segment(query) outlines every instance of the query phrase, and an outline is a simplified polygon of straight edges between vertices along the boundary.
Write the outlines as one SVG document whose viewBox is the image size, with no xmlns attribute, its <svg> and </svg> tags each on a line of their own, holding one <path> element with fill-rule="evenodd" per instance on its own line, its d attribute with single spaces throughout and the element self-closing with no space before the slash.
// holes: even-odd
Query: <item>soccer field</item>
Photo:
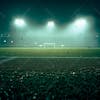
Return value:
<svg viewBox="0 0 100 100">
<path fill-rule="evenodd" d="M 22 70 L 33 70 L 42 72 L 57 72 L 55 71 L 62 72 L 77 71 L 77 72 L 83 69 L 87 70 L 89 67 L 90 71 L 92 69 L 99 69 L 100 63 L 99 64 L 100 56 L 100 49 L 98 48 L 88 49 L 90 48 L 75 48 L 71 49 L 65 48 L 62 49 L 58 48 L 53 49 L 49 48 L 46 49 L 42 48 L 0 48 L 0 59 L 1 69 L 3 68 L 7 70 L 7 69 L 12 70 L 17 70 L 18 68 Z"/>
<path fill-rule="evenodd" d="M 28 57 L 100 57 L 100 48 L 19 48 L 15 47 L 17 48 L 11 47 L 13 48 L 0 48 L 0 56 L 15 56 L 26 57 L 30 56 Z"/>
<path fill-rule="evenodd" d="M 1 100 L 5 100 L 9 98 L 11 100 L 19 100 L 17 99 L 26 100 L 75 100 L 79 100 L 77 99 L 86 100 L 97 100 L 97 98 L 100 98 L 99 93 L 100 93 L 100 89 L 97 88 L 100 87 L 100 60 L 99 56 L 100 52 L 100 49 L 52 49 L 26 48 L 1 48 L 0 51 L 0 98 Z"/>
<path fill-rule="evenodd" d="M 48 99 L 56 100 L 60 100 L 60 99 L 64 100 L 68 99 L 72 100 L 74 99 L 78 99 L 78 98 L 83 100 L 88 98 L 90 100 L 94 100 L 98 98 L 100 98 L 99 94 L 100 90 L 97 88 L 100 86 L 99 81 L 100 83 L 99 77 L 100 79 L 100 58 L 91 58 L 93 59 L 87 58 L 26 58 L 6 57 L 2 59 L 0 59 L 0 96 L 1 100 L 8 99 L 8 98 L 12 100 L 18 99 L 22 98 L 22 100 L 26 99 L 33 100 L 44 100 L 50 98 Z"/>
</svg>

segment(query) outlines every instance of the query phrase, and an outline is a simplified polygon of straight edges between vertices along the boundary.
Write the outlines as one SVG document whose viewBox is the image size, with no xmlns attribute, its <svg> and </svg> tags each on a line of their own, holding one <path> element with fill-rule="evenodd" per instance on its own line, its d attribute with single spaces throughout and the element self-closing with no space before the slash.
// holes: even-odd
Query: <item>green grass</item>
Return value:
<svg viewBox="0 0 100 100">
<path fill-rule="evenodd" d="M 86 57 L 100 57 L 100 48 L 54 48 L 56 49 L 52 48 L 20 48 L 14 47 L 16 48 L 12 47 L 10 49 L 10 47 L 8 48 L 0 48 L 0 56 L 25 56 L 40 57 L 49 57 L 47 56 L 52 57 L 52 56 L 55 57 L 81 57 L 79 56 Z"/>
<path fill-rule="evenodd" d="M 48 100 L 54 96 L 54 100 L 69 100 L 67 99 L 74 100 L 79 100 L 77 99 L 86 100 L 95 100 L 99 98 L 100 98 L 99 94 L 100 90 L 98 89 L 100 81 L 99 82 L 100 72 L 100 67 L 99 69 L 100 63 L 100 58 L 91 58 L 93 59 L 85 58 L 86 59 L 80 58 L 76 59 L 74 58 L 68 59 L 70 58 L 65 59 L 55 58 L 49 59 L 51 58 L 21 58 L 19 57 L 7 62 L 0 64 L 0 98 L 4 100 L 5 99 L 10 99 L 14 97 L 15 99 L 19 97 L 19 98 L 23 98 L 23 100 L 28 98 L 33 99 L 34 94 L 36 94 L 36 99 L 39 100 L 44 100 L 48 99 Z M 76 57 L 80 56 L 89 57 L 100 57 L 100 48 L 77 48 L 71 49 L 66 48 L 62 49 L 58 48 L 54 49 L 50 48 L 46 49 L 34 48 L 0 48 L 0 52 L 1 60 L 2 62 L 2 56 L 30 56 L 35 57 L 39 56 L 44 57 L 44 56 L 69 57 Z M 71 73 L 75 71 L 75 75 Z"/>
</svg>

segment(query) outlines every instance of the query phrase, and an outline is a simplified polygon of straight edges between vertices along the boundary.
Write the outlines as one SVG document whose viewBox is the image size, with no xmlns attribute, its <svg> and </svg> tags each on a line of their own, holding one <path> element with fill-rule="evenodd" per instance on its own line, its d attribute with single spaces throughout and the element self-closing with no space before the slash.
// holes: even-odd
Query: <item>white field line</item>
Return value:
<svg viewBox="0 0 100 100">
<path fill-rule="evenodd" d="M 12 60 L 16 58 L 58 58 L 63 59 L 63 58 L 67 59 L 65 58 L 70 59 L 74 59 L 72 58 L 79 59 L 100 59 L 100 57 L 62 57 L 50 56 L 52 57 L 49 56 L 45 57 L 47 56 L 42 57 L 44 56 L 40 57 L 42 56 L 35 56 L 37 57 L 31 56 L 19 56 L 11 57 L 7 56 L 3 56 L 1 57 L 0 58 L 1 58 L 5 57 L 6 58 L 0 61 L 0 62 L 4 60 Z"/>
<path fill-rule="evenodd" d="M 7 58 L 6 58 L 2 60 L 0 60 L 0 64 L 2 64 L 9 61 L 16 59 L 16 57 L 9 57 Z M 0 58 L 2 58 L 1 56 Z"/>
<path fill-rule="evenodd" d="M 25 56 L 26 57 L 22 56 L 23 57 L 19 56 L 15 56 L 17 57 L 12 57 L 13 58 L 43 58 L 43 59 L 47 58 L 47 59 L 51 58 L 51 59 L 55 58 L 66 59 L 100 59 L 100 57 L 44 57 L 46 56 L 42 57 L 41 56 L 39 57 L 40 56 L 37 57 Z M 11 57 L 10 57 L 10 58 L 11 58 Z"/>
</svg>

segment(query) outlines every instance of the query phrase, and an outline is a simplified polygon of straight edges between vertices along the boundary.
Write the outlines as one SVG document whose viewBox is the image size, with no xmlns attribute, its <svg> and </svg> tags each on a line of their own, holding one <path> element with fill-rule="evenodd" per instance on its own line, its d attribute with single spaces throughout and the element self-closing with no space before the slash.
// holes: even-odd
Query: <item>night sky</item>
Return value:
<svg viewBox="0 0 100 100">
<path fill-rule="evenodd" d="M 45 23 L 49 20 L 53 20 L 57 22 L 60 25 L 64 25 L 62 24 L 68 23 L 74 20 L 76 17 L 81 16 L 90 16 L 94 18 L 95 24 L 95 30 L 98 32 L 100 32 L 99 25 L 100 27 L 100 19 L 99 21 L 100 15 L 100 5 L 99 7 L 100 1 L 98 0 L 0 0 L 0 32 L 6 32 L 10 30 L 10 24 L 11 24 L 13 19 L 17 17 L 19 17 L 26 18 L 31 25 L 34 22 L 41 25 Z"/>
</svg>

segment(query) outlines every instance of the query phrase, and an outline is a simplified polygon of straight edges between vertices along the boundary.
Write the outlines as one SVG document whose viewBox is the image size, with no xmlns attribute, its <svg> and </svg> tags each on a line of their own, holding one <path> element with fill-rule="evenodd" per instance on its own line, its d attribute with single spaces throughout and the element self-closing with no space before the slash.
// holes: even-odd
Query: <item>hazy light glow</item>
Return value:
<svg viewBox="0 0 100 100">
<path fill-rule="evenodd" d="M 86 19 L 79 19 L 75 21 L 75 25 L 78 27 L 84 27 L 88 24 L 87 23 Z"/>
<path fill-rule="evenodd" d="M 11 43 L 14 43 L 14 41 L 11 41 Z"/>
<path fill-rule="evenodd" d="M 78 34 L 76 35 L 80 34 L 84 33 L 84 34 L 88 31 L 89 25 L 89 21 L 88 23 L 87 19 L 83 18 L 78 18 L 80 19 L 77 19 L 71 24 L 69 28 L 70 32 L 71 33 Z"/>
<path fill-rule="evenodd" d="M 4 44 L 5 43 L 8 41 L 4 40 Z"/>
<path fill-rule="evenodd" d="M 61 46 L 62 47 L 64 47 L 63 43 Z"/>
<path fill-rule="evenodd" d="M 44 45 L 39 45 L 41 47 Z"/>
<path fill-rule="evenodd" d="M 54 21 L 49 21 L 47 25 L 48 25 L 49 28 L 51 28 L 55 26 L 55 25 Z"/>
<path fill-rule="evenodd" d="M 15 20 L 14 24 L 19 27 L 24 27 L 26 25 L 24 19 L 15 19 Z"/>
<path fill-rule="evenodd" d="M 93 33 L 95 32 L 92 32 L 91 28 L 91 24 L 90 20 L 87 19 L 89 18 L 79 18 L 75 20 L 76 21 L 71 22 L 65 26 L 63 27 L 59 27 L 59 25 L 53 21 L 47 21 L 45 25 L 39 26 L 40 27 L 34 25 L 34 26 L 35 27 L 31 26 L 30 27 L 26 29 L 25 28 L 21 28 L 17 31 L 15 31 L 21 34 L 15 34 L 14 39 L 15 37 L 15 40 L 11 42 L 14 44 L 12 45 L 25 46 L 23 45 L 28 46 L 44 48 L 54 48 L 58 47 L 62 48 L 69 47 L 84 47 L 95 46 L 97 45 L 96 39 L 97 41 L 96 37 L 100 38 Z M 24 21 L 25 20 L 21 21 L 17 19 L 16 18 L 16 22 L 15 20 L 17 26 L 20 26 L 19 23 L 23 23 L 21 25 L 27 24 L 27 26 L 29 25 Z M 71 73 L 74 74 L 75 74 L 75 72 Z M 24 30 L 22 29 L 25 29 L 25 32 Z M 9 42 L 8 40 L 7 44 Z M 98 33 L 97 34 L 98 36 Z M 92 42 L 93 41 L 95 42 Z"/>
</svg>

